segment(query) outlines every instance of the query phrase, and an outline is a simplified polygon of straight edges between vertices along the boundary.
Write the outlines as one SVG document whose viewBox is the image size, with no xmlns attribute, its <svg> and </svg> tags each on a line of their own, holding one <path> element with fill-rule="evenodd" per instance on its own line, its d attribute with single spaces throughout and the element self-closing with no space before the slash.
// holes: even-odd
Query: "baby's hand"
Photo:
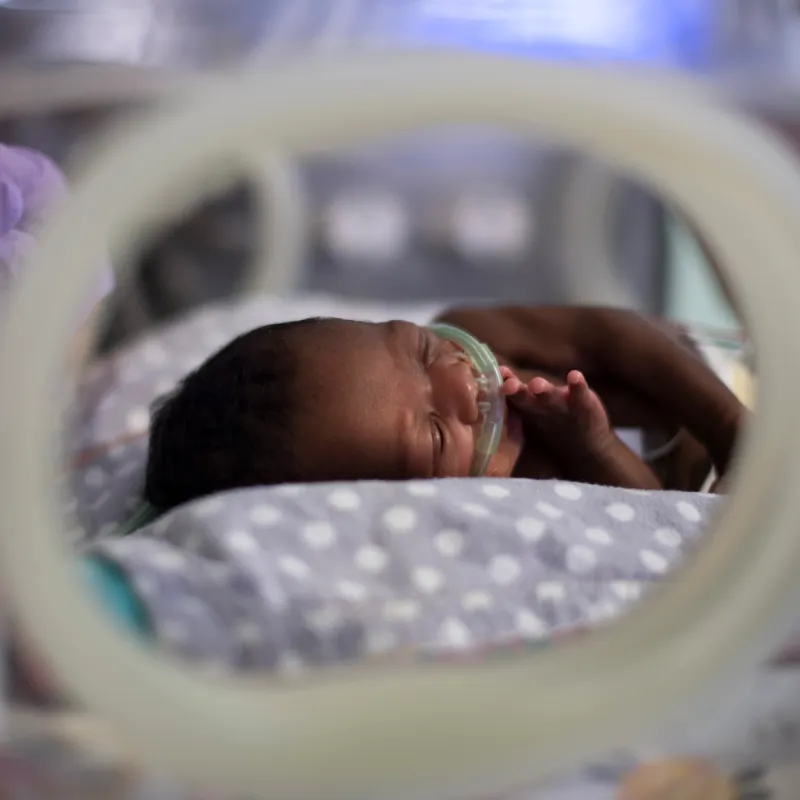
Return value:
<svg viewBox="0 0 800 800">
<path fill-rule="evenodd" d="M 501 391 L 504 397 L 510 397 L 521 392 L 527 393 L 527 385 L 521 381 L 509 367 L 505 366 L 501 366 L 500 371 L 504 381 Z"/>
<path fill-rule="evenodd" d="M 580 438 L 582 444 L 590 446 L 604 444 L 612 432 L 606 411 L 596 393 L 591 390 L 583 374 L 574 370 L 569 373 L 565 385 L 558 386 L 542 377 L 536 377 L 524 384 L 509 368 L 500 368 L 504 378 L 503 393 L 512 407 L 523 415 L 523 419 L 537 428 L 540 433 L 548 438 L 556 437 L 562 445 Z"/>
<path fill-rule="evenodd" d="M 567 479 L 605 485 L 642 489 L 658 489 L 661 485 L 653 471 L 616 436 L 600 398 L 589 386 L 584 375 L 575 369 L 568 374 L 564 385 L 559 386 L 542 377 L 536 377 L 523 384 L 510 370 L 505 374 L 507 404 L 520 414 L 525 431 L 533 434 L 533 441 L 547 448 Z"/>
</svg>

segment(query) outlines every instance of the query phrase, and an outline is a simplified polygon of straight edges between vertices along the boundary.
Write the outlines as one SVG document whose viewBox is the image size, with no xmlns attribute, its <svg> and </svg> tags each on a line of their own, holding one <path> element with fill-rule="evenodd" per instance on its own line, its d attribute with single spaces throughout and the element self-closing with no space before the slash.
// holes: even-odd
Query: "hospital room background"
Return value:
<svg viewBox="0 0 800 800">
<path fill-rule="evenodd" d="M 262 317 L 266 307 L 243 295 L 297 296 L 306 315 L 341 308 L 347 313 L 390 315 L 393 309 L 427 309 L 453 304 L 619 304 L 691 327 L 713 358 L 737 358 L 750 372 L 755 364 L 746 331 L 690 222 L 662 196 L 586 154 L 553 142 L 537 142 L 488 125 L 425 130 L 333 153 L 274 153 L 239 179 L 221 182 L 193 209 L 151 235 L 105 304 L 94 360 L 81 391 L 93 402 L 94 429 L 75 445 L 82 458 L 104 435 L 117 446 L 80 473 L 98 532 L 117 522 L 101 507 L 105 476 L 120 468 L 114 459 L 142 456 L 141 445 L 124 438 L 147 426 L 146 405 L 194 362 L 186 339 L 217 345 Z M 673 72 L 707 86 L 791 145 L 800 147 L 800 5 L 792 0 L 301 0 L 0 0 L 0 143 L 39 150 L 71 176 L 93 136 L 137 113 L 167 103 L 191 80 L 233 67 L 270 71 L 298 56 L 436 47 L 569 64 L 623 67 L 635 72 Z M 671 731 L 659 742 L 616 752 L 579 774 L 494 795 L 512 800 L 650 800 L 703 797 L 709 800 L 789 800 L 800 795 L 800 709 L 785 699 L 799 689 L 795 672 L 756 677 L 712 730 Z M 155 769 L 134 767 L 124 746 L 70 711 L 37 705 L 24 688 L 12 704 L 4 746 L 12 769 L 0 765 L 0 796 L 6 783 L 17 791 L 79 791 L 81 797 L 194 797 Z M 106 399 L 98 400 L 110 376 L 111 364 L 137 398 L 124 415 Z M 694 534 L 665 522 L 655 532 L 662 548 L 682 549 Z M 705 522 L 714 508 L 677 501 L 681 523 Z M 355 508 L 361 500 L 344 488 L 330 503 L 338 512 Z M 617 580 L 613 590 L 626 602 L 640 597 L 634 581 Z M 665 572 L 676 563 L 648 548 L 651 572 Z M 274 226 L 291 226 L 287 252 L 275 247 Z M 251 523 L 267 525 L 270 505 L 250 508 Z M 588 622 L 601 622 L 614 614 L 598 601 Z M 526 516 L 516 522 L 519 536 L 538 537 Z M 321 525 L 308 534 L 321 549 L 328 530 Z M 535 616 L 518 629 L 540 639 Z M 624 523 L 627 505 L 613 504 L 612 518 Z M 557 485 L 562 502 L 583 490 Z M 402 506 L 388 525 L 409 526 Z M 486 498 L 500 499 L 506 490 L 487 486 Z M 161 372 L 147 384 L 141 373 L 149 367 Z M 477 590 L 470 595 L 475 609 L 487 599 Z M 600 547 L 603 530 L 592 527 L 594 546 Z M 398 619 L 409 610 L 396 602 Z M 231 307 L 243 309 L 232 323 Z M 131 513 L 130 502 L 114 512 Z M 264 272 L 266 261 L 281 268 Z"/>
<path fill-rule="evenodd" d="M 310 205 L 308 259 L 296 281 L 305 291 L 329 291 L 359 298 L 483 298 L 489 285 L 499 301 L 524 293 L 538 302 L 564 302 L 568 294 L 561 268 L 565 247 L 579 216 L 602 239 L 620 276 L 646 310 L 690 322 L 729 329 L 735 321 L 684 227 L 658 198 L 607 170 L 604 181 L 591 173 L 602 170 L 580 154 L 533 146 L 495 132 L 425 135 L 382 148 L 293 165 Z M 770 0 L 748 3 L 679 2 L 671 4 L 573 0 L 559 4 L 518 0 L 496 3 L 413 0 L 406 2 L 292 2 L 164 3 L 152 8 L 146 3 L 31 3 L 13 0 L 0 4 L 0 52 L 6 69 L 79 65 L 97 70 L 139 67 L 168 77 L 184 69 L 209 70 L 238 60 L 271 59 L 287 53 L 348 48 L 436 45 L 563 59 L 622 62 L 647 67 L 675 68 L 735 85 L 745 102 L 764 103 L 762 87 L 775 74 L 788 81 L 798 56 L 792 56 L 794 13 L 790 4 Z M 145 323 L 233 293 L 244 270 L 253 236 L 247 185 L 211 204 L 202 214 L 159 242 L 143 259 L 133 291 L 117 299 L 107 343 L 140 330 Z M 29 113 L 3 112 L 2 141 L 36 147 L 63 164 L 82 137 L 132 105 L 161 90 L 154 75 L 94 97 L 77 98 L 68 107 L 47 108 L 47 91 L 28 99 Z M 589 211 L 567 210 L 590 183 L 594 188 Z"/>
</svg>

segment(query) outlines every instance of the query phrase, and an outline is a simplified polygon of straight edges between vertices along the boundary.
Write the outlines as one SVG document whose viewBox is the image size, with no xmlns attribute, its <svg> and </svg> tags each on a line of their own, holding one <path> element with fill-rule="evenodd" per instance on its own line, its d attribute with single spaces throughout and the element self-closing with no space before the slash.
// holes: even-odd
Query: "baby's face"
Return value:
<svg viewBox="0 0 800 800">
<path fill-rule="evenodd" d="M 458 346 L 415 324 L 397 321 L 377 324 L 333 320 L 322 322 L 302 344 L 299 382 L 300 416 L 295 452 L 303 472 L 313 479 L 388 479 L 468 477 L 482 420 L 477 407 L 478 389 L 470 363 Z M 500 446 L 486 474 L 509 477 L 523 447 L 521 429 L 512 414 L 506 425 Z"/>
</svg>

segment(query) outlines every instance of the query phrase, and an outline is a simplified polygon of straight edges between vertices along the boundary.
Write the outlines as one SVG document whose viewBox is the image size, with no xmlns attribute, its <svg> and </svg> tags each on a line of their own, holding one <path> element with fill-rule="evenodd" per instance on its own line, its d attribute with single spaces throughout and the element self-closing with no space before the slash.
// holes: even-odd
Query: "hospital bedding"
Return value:
<svg viewBox="0 0 800 800">
<path fill-rule="evenodd" d="M 126 572 L 148 612 L 159 644 L 173 654 L 217 670 L 270 670 L 289 679 L 311 668 L 361 660 L 482 660 L 549 645 L 562 635 L 615 618 L 670 573 L 693 548 L 721 500 L 713 496 L 636 492 L 558 482 L 459 480 L 394 484 L 378 482 L 250 489 L 201 500 L 179 509 L 128 537 L 113 534 L 135 505 L 143 476 L 149 404 L 233 335 L 262 323 L 321 314 L 370 319 L 402 317 L 425 323 L 437 311 L 434 307 L 400 309 L 309 298 L 296 304 L 259 299 L 240 305 L 207 309 L 134 344 L 93 367 L 81 390 L 80 414 L 72 427 L 71 450 L 75 464 L 67 510 L 83 551 L 102 556 Z M 679 754 L 708 759 L 739 782 L 737 791 L 763 791 L 762 766 L 794 757 L 800 748 L 800 669 L 768 667 L 746 680 L 727 706 L 663 733 L 660 740 L 609 758 L 551 787 L 522 787 L 513 797 L 588 800 L 617 796 L 620 781 L 639 765 Z M 728 353 L 731 344 L 701 337 L 707 357 Z M 733 366 L 723 377 L 735 383 L 742 375 Z"/>
<path fill-rule="evenodd" d="M 691 552 L 720 499 L 672 493 L 645 494 L 558 482 L 451 480 L 408 484 L 369 483 L 257 489 L 229 493 L 187 505 L 128 538 L 103 536 L 87 546 L 87 551 L 116 563 L 129 576 L 152 621 L 157 642 L 166 651 L 212 670 L 268 670 L 290 680 L 314 668 L 365 660 L 397 662 L 462 659 L 473 663 L 545 646 L 577 627 L 601 624 L 624 612 Z M 640 761 L 678 753 L 705 757 L 738 772 L 793 755 L 800 746 L 800 671 L 782 669 L 751 675 L 726 707 L 663 734 L 664 738 L 592 766 L 570 783 L 610 786 Z M 550 797 L 541 790 L 530 797 Z"/>
</svg>

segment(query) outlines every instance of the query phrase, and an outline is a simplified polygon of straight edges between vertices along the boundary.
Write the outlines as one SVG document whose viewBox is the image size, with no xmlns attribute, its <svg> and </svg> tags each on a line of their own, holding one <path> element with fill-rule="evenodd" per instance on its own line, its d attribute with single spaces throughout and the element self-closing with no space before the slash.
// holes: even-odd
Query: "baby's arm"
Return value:
<svg viewBox="0 0 800 800">
<path fill-rule="evenodd" d="M 630 385 L 654 404 L 659 403 L 706 447 L 719 473 L 726 471 L 746 414 L 745 408 L 729 389 L 700 358 L 692 353 L 674 336 L 668 335 L 663 325 L 634 313 L 597 309 L 593 313 L 594 340 L 589 336 L 584 345 L 606 374 Z"/>
<path fill-rule="evenodd" d="M 707 366 L 661 325 L 636 313 L 623 310 L 588 307 L 511 308 L 456 309 L 443 315 L 444 320 L 466 328 L 514 366 L 562 377 L 573 368 L 582 371 L 603 401 L 614 427 L 670 427 L 677 424 L 685 427 L 707 447 L 720 474 L 726 469 L 744 416 L 744 407 Z"/>
</svg>

